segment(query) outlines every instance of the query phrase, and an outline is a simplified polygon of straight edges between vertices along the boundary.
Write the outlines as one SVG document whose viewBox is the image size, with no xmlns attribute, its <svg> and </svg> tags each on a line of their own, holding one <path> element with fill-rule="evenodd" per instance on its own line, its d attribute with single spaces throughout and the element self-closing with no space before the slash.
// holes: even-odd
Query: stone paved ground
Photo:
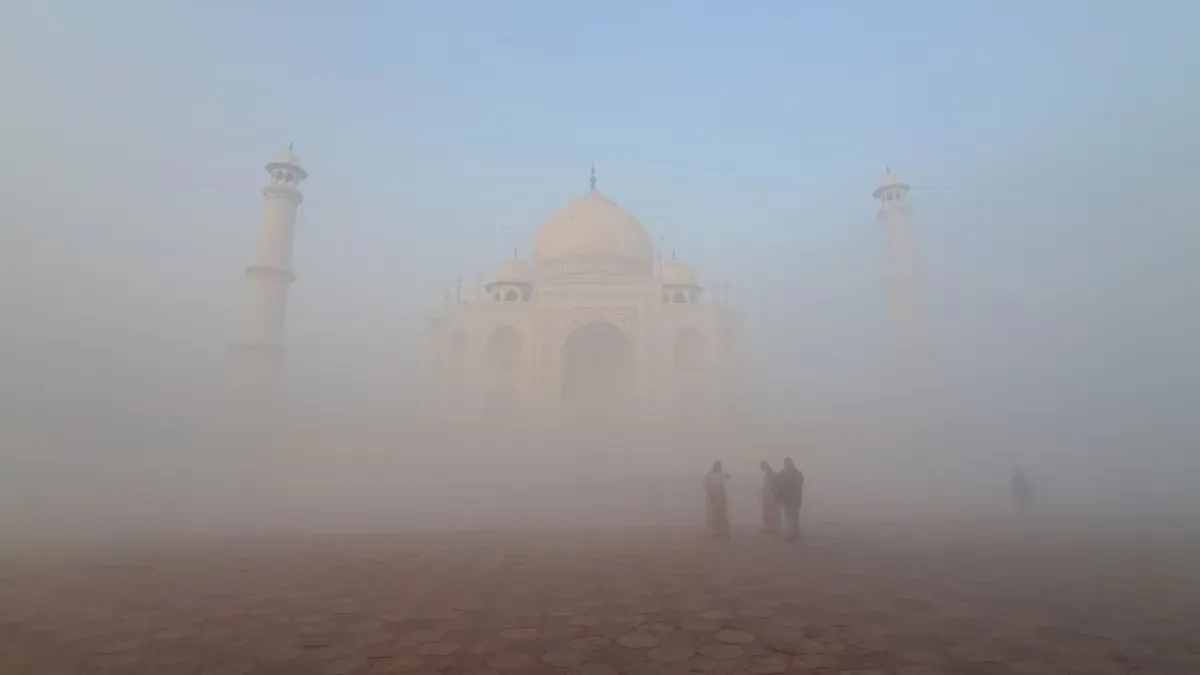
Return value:
<svg viewBox="0 0 1200 675">
<path fill-rule="evenodd" d="M 720 543 L 683 530 L 568 533 L 545 532 L 303 538 L 161 544 L 91 555 L 87 563 L 66 557 L 9 559 L 0 570 L 0 674 L 108 673 L 260 675 L 415 673 L 687 673 L 1019 674 L 1200 673 L 1200 556 L 1195 540 L 1145 528 L 1001 523 L 952 526 L 813 526 L 798 545 L 746 532 Z"/>
</svg>

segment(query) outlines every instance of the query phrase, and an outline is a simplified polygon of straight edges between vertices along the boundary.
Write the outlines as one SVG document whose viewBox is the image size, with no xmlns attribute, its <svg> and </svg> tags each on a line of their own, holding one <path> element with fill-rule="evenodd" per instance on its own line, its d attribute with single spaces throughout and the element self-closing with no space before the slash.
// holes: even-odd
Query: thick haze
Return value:
<svg viewBox="0 0 1200 675">
<path fill-rule="evenodd" d="M 468 292 L 516 247 L 526 258 L 533 233 L 552 211 L 583 191 L 594 159 L 600 187 L 710 282 L 726 278 L 745 297 L 756 415 L 824 430 L 870 428 L 881 406 L 879 380 L 889 345 L 883 302 L 882 253 L 871 192 L 887 163 L 909 182 L 943 372 L 952 391 L 946 425 L 972 441 L 911 473 L 992 477 L 1000 494 L 1017 462 L 1088 507 L 1115 493 L 1176 507 L 1197 470 L 1200 316 L 1199 92 L 1200 50 L 1193 39 L 1200 9 L 1185 3 L 1064 2 L 759 4 L 749 7 L 681 2 L 362 3 L 337 9 L 316 3 L 17 3 L 0 22 L 3 151 L 0 155 L 1 396 L 0 525 L 32 530 L 123 495 L 134 512 L 186 481 L 210 502 L 228 465 L 196 432 L 216 384 L 241 301 L 242 273 L 257 239 L 263 164 L 292 143 L 312 176 L 303 186 L 287 331 L 293 409 L 325 432 L 305 453 L 336 447 L 348 458 L 318 493 L 349 498 L 361 476 L 393 471 L 462 473 L 475 455 L 463 447 L 458 466 L 422 463 L 433 455 L 392 435 L 415 412 L 425 316 L 460 275 Z M 837 430 L 769 438 L 828 458 L 840 455 Z M 677 467 L 688 493 L 714 452 L 703 449 Z M 828 470 L 846 480 L 884 465 L 829 459 Z"/>
</svg>

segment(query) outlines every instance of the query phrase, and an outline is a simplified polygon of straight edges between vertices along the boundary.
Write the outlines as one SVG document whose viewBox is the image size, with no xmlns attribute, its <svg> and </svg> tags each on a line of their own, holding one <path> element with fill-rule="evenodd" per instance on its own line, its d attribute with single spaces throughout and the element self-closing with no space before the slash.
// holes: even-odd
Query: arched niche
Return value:
<svg viewBox="0 0 1200 675">
<path fill-rule="evenodd" d="M 510 370 L 516 367 L 520 360 L 521 352 L 521 338 L 515 329 L 510 326 L 501 326 L 490 333 L 487 341 L 486 360 L 487 365 L 490 369 L 503 371 Z"/>
</svg>

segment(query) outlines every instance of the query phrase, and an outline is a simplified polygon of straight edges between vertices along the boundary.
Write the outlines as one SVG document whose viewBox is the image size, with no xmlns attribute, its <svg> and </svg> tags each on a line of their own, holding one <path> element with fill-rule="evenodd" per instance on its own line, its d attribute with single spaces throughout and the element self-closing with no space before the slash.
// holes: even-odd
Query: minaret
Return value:
<svg viewBox="0 0 1200 675">
<path fill-rule="evenodd" d="M 257 254 L 245 271 L 246 292 L 241 327 L 237 338 L 230 348 L 238 396 L 255 405 L 269 406 L 274 404 L 284 365 L 284 333 L 288 290 L 295 277 L 292 267 L 295 222 L 298 208 L 304 198 L 297 185 L 307 177 L 307 173 L 289 145 L 288 152 L 264 166 L 269 175 L 269 182 L 262 190 L 263 204 Z"/>
<path fill-rule="evenodd" d="M 888 168 L 883 179 L 872 194 L 879 202 L 877 220 L 882 231 L 886 260 L 886 296 L 894 355 L 893 370 L 899 395 L 905 400 L 923 407 L 933 403 L 936 376 L 929 331 L 929 322 L 922 269 L 908 199 L 911 187 Z"/>
</svg>

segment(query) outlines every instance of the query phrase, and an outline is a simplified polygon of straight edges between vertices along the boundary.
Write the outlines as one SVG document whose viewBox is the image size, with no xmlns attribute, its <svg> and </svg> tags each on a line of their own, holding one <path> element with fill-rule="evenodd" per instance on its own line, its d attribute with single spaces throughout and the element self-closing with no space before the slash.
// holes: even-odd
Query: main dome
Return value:
<svg viewBox="0 0 1200 675">
<path fill-rule="evenodd" d="M 534 235 L 531 260 L 538 274 L 578 274 L 585 273 L 628 274 L 646 276 L 652 275 L 654 251 L 651 238 L 641 224 L 628 212 L 596 190 L 592 189 L 555 212 Z"/>
</svg>

